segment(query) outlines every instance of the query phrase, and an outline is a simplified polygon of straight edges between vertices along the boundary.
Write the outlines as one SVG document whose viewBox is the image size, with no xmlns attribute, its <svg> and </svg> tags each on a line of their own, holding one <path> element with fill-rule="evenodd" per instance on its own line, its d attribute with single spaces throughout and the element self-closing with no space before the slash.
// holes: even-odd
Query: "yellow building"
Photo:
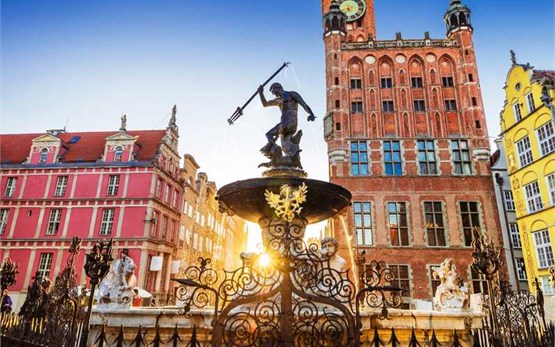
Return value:
<svg viewBox="0 0 555 347">
<path fill-rule="evenodd" d="M 514 52 L 511 52 L 513 63 L 508 73 L 504 88 L 506 97 L 505 103 L 501 116 L 501 129 L 506 151 L 510 182 L 516 208 L 516 214 L 530 290 L 535 291 L 534 279 L 538 279 L 548 300 L 555 299 L 555 288 L 550 280 L 549 268 L 555 265 L 554 256 L 555 228 L 555 108 L 553 104 L 555 100 L 555 70 L 538 70 L 528 64 L 517 64 Z"/>
</svg>

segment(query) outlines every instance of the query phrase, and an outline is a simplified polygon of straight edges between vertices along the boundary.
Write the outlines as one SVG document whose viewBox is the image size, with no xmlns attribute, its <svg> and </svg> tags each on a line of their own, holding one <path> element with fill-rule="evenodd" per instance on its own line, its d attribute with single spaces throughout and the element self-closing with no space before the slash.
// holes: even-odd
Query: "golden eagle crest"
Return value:
<svg viewBox="0 0 555 347">
<path fill-rule="evenodd" d="M 281 186 L 279 194 L 275 194 L 268 190 L 266 190 L 265 195 L 266 201 L 268 202 L 269 206 L 273 208 L 276 216 L 284 219 L 289 222 L 292 222 L 296 215 L 299 215 L 303 208 L 301 204 L 306 201 L 307 186 L 304 183 L 296 189 L 286 184 Z"/>
</svg>

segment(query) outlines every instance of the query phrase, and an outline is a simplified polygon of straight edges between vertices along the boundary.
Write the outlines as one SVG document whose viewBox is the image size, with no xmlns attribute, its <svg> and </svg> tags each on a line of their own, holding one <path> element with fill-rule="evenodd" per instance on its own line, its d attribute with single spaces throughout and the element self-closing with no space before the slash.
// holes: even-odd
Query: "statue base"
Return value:
<svg viewBox="0 0 555 347">
<path fill-rule="evenodd" d="M 281 166 L 283 167 L 270 168 L 272 169 L 267 170 L 262 173 L 262 177 L 270 178 L 273 177 L 290 177 L 305 178 L 309 175 L 303 170 L 299 168 L 291 167 L 285 167 Z"/>
</svg>

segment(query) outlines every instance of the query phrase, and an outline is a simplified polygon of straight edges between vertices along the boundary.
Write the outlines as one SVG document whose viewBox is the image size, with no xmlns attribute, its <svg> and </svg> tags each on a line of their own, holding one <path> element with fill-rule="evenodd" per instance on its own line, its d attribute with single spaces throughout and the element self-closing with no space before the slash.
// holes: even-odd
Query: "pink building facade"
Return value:
<svg viewBox="0 0 555 347">
<path fill-rule="evenodd" d="M 183 182 L 180 178 L 177 129 L 175 111 L 166 130 L 126 131 L 124 121 L 119 131 L 70 133 L 63 131 L 50 131 L 44 134 L 26 134 L 0 135 L 0 193 L 2 197 L 0 205 L 0 260 L 9 257 L 20 266 L 16 284 L 10 290 L 18 308 L 24 299 L 24 293 L 36 274 L 53 279 L 64 268 L 69 255 L 67 251 L 74 235 L 82 239 L 82 249 L 76 264 L 80 284 L 87 281 L 83 268 L 85 255 L 98 239 L 114 239 L 114 256 L 118 256 L 125 247 L 137 265 L 138 286 L 155 293 L 168 293 L 173 285 L 170 280 L 172 265 L 179 261 L 179 229 L 183 191 Z"/>
</svg>

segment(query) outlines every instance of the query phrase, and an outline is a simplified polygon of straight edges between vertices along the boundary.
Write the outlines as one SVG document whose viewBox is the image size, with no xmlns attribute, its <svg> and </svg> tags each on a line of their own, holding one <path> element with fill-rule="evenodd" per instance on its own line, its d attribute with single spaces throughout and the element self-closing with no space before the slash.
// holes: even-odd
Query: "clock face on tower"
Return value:
<svg viewBox="0 0 555 347">
<path fill-rule="evenodd" d="M 347 22 L 351 22 L 357 20 L 363 16 L 366 10 L 366 4 L 364 0 L 342 0 L 340 6 L 341 11 L 347 16 Z"/>
</svg>

